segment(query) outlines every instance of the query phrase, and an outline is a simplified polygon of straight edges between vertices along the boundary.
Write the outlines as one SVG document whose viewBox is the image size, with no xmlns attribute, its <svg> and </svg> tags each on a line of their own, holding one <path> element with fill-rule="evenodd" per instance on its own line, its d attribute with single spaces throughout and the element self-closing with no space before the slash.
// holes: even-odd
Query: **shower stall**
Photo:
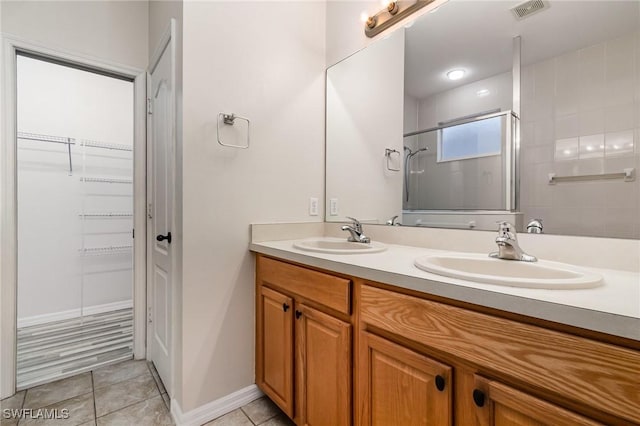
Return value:
<svg viewBox="0 0 640 426">
<path fill-rule="evenodd" d="M 131 358 L 133 354 L 133 178 L 134 82 L 25 55 L 18 55 L 17 62 L 17 190 L 18 211 L 17 388 L 22 389 L 79 373 L 110 363 Z"/>
</svg>

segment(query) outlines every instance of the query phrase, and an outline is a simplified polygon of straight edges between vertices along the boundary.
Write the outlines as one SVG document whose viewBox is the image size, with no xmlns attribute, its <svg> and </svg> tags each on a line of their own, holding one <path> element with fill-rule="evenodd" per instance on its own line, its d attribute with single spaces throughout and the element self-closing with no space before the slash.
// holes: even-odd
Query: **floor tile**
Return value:
<svg viewBox="0 0 640 426">
<path fill-rule="evenodd" d="M 267 397 L 262 397 L 242 407 L 244 412 L 254 424 L 259 424 L 268 420 L 281 413 L 280 409 Z"/>
<path fill-rule="evenodd" d="M 204 426 L 253 426 L 253 424 L 240 408 L 233 411 L 210 422 L 205 424 Z"/>
<path fill-rule="evenodd" d="M 84 394 L 88 393 L 92 391 L 91 373 L 90 372 L 38 386 L 27 390 L 24 404 L 24 408 L 32 408 L 30 409 L 40 408 Z"/>
<path fill-rule="evenodd" d="M 125 381 L 144 374 L 150 374 L 146 360 L 132 360 L 110 365 L 93 371 L 94 388 L 106 386 Z"/>
<path fill-rule="evenodd" d="M 93 393 L 88 393 L 44 407 L 43 410 L 57 410 L 58 414 L 62 415 L 64 410 L 68 410 L 68 418 L 64 419 L 43 419 L 27 418 L 19 422 L 19 426 L 33 426 L 37 425 L 56 426 L 74 426 L 84 424 L 93 421 L 95 417 L 94 406 Z"/>
<path fill-rule="evenodd" d="M 99 417 L 123 408 L 141 401 L 149 399 L 157 396 L 164 407 L 164 404 L 151 374 L 147 374 L 138 376 L 126 381 L 121 382 L 108 386 L 96 388 L 95 393 L 96 415 Z"/>
<path fill-rule="evenodd" d="M 174 424 L 169 413 L 160 396 L 135 404 L 115 412 L 109 414 L 103 417 L 98 417 L 97 422 L 97 426 L 170 426 Z"/>
<path fill-rule="evenodd" d="M 295 423 L 285 415 L 281 414 L 265 422 L 260 424 L 260 426 L 295 426 Z"/>
<path fill-rule="evenodd" d="M 11 410 L 16 410 L 21 409 L 24 401 L 26 391 L 22 391 L 17 393 L 11 397 L 4 399 L 0 401 L 0 425 L 5 426 L 13 426 L 17 425 L 19 419 L 9 418 L 5 418 L 5 414 L 2 410 L 8 409 Z"/>
</svg>

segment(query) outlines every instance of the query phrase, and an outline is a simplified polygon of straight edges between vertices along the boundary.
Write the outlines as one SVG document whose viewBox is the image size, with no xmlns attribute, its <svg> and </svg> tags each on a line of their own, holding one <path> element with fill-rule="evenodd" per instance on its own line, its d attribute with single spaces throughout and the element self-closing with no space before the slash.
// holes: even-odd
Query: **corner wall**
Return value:
<svg viewBox="0 0 640 426">
<path fill-rule="evenodd" d="M 254 384 L 254 259 L 248 250 L 251 222 L 322 221 L 322 216 L 308 216 L 309 197 L 318 197 L 320 213 L 324 208 L 325 3 L 319 2 L 185 2 L 184 7 L 184 163 L 183 202 L 184 216 L 182 360 L 183 394 L 180 403 L 183 413 Z M 216 140 L 216 120 L 219 112 L 234 113 L 251 119 L 251 147 L 245 150 L 221 147 Z"/>
</svg>

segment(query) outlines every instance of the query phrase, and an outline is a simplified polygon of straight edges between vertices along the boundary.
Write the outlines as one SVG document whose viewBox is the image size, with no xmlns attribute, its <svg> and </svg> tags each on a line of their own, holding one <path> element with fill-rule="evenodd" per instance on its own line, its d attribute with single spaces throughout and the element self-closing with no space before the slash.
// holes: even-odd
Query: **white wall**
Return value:
<svg viewBox="0 0 640 426">
<path fill-rule="evenodd" d="M 625 183 L 621 180 L 570 182 L 548 185 L 548 173 L 555 173 L 559 176 L 620 172 L 625 168 L 640 169 L 640 42 L 640 31 L 522 67 L 522 76 L 521 209 L 525 214 L 525 221 L 531 218 L 542 218 L 546 232 L 576 235 L 640 238 L 640 180 Z"/>
<path fill-rule="evenodd" d="M 122 246 L 131 244 L 132 218 L 82 220 L 80 213 L 132 212 L 132 185 L 86 183 L 80 182 L 80 176 L 90 175 L 132 178 L 132 152 L 86 148 L 85 155 L 79 144 L 71 147 L 74 173 L 69 175 L 67 146 L 18 139 L 18 321 L 38 321 L 37 317 L 68 312 L 65 316 L 78 316 L 81 308 L 132 300 L 132 252 L 109 256 L 82 257 L 79 251 L 82 247 Z M 18 82 L 17 131 L 92 140 L 133 146 L 133 83 L 29 58 L 18 57 Z"/>
<path fill-rule="evenodd" d="M 401 169 L 403 156 L 404 50 L 404 30 L 400 29 L 387 38 L 379 41 L 374 44 L 328 69 L 327 80 L 326 160 L 328 172 L 326 176 L 326 221 L 345 221 L 347 216 L 374 223 L 383 223 L 393 216 L 401 214 L 403 172 L 387 170 L 386 148 L 398 151 L 390 157 L 389 168 Z M 338 200 L 338 213 L 331 215 L 330 199 Z"/>
<path fill-rule="evenodd" d="M 148 43 L 148 1 L 1 1 L 0 6 L 2 13 L 1 31 L 13 35 L 54 48 L 59 48 L 142 69 L 146 68 Z"/>
<path fill-rule="evenodd" d="M 183 314 L 182 393 L 181 408 L 185 412 L 254 383 L 254 259 L 248 251 L 251 222 L 322 221 L 322 216 L 308 216 L 309 197 L 317 197 L 323 210 L 324 137 L 325 4 L 320 2 L 184 2 L 184 201 Z M 221 147 L 216 143 L 215 127 L 218 112 L 232 112 L 252 119 L 251 149 L 243 150 Z"/>
</svg>

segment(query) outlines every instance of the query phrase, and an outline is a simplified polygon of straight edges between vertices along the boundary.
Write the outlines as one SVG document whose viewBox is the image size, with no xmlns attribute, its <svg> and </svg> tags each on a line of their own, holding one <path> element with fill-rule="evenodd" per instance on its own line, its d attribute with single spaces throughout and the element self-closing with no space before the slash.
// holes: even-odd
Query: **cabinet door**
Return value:
<svg viewBox="0 0 640 426">
<path fill-rule="evenodd" d="M 297 378 L 296 382 L 297 408 L 296 423 L 301 425 L 318 426 L 346 426 L 351 424 L 351 385 L 352 381 L 351 356 L 351 325 L 345 322 L 304 305 L 296 305 L 296 348 Z"/>
<path fill-rule="evenodd" d="M 588 426 L 603 425 L 602 424 L 589 419 L 550 403 L 539 399 L 528 394 L 514 389 L 499 382 L 488 380 L 477 375 L 474 381 L 476 385 L 472 395 L 468 396 L 473 399 L 476 409 L 477 426 L 573 426 L 577 425 Z"/>
<path fill-rule="evenodd" d="M 363 331 L 361 335 L 359 378 L 359 401 L 358 405 L 362 425 L 381 426 L 397 425 L 408 426 L 447 426 L 452 424 L 452 373 L 450 367 L 382 338 Z"/>
<path fill-rule="evenodd" d="M 256 373 L 256 382 L 263 391 L 267 395 L 288 415 L 292 418 L 294 409 L 293 402 L 293 300 L 285 295 L 264 287 L 260 287 L 259 294 L 257 322 Z"/>
</svg>

